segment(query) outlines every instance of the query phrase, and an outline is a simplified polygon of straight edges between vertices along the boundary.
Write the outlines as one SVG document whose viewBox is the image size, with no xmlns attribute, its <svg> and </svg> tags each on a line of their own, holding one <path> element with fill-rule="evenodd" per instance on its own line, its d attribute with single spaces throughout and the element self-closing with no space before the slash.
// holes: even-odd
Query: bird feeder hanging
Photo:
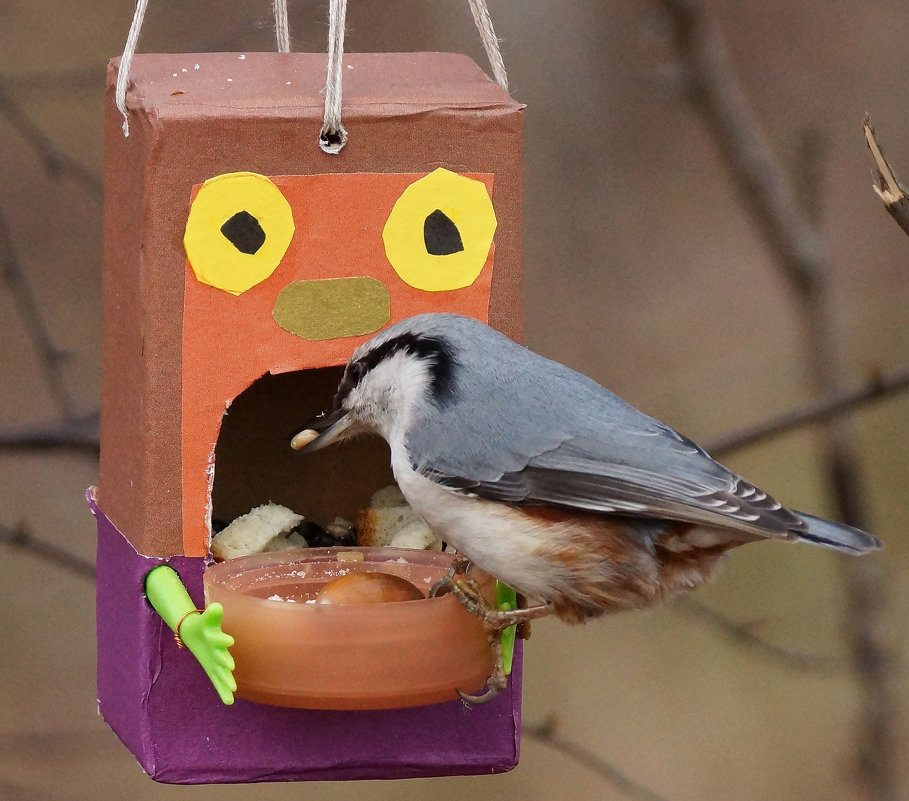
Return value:
<svg viewBox="0 0 909 801">
<path fill-rule="evenodd" d="M 225 707 L 197 663 L 181 648 L 145 596 L 147 575 L 160 564 L 173 568 L 195 605 L 203 606 L 203 576 L 211 564 L 212 519 L 232 519 L 259 503 L 276 500 L 317 520 L 354 516 L 391 477 L 384 443 L 369 441 L 297 460 L 287 444 L 298 424 L 322 409 L 353 349 L 376 331 L 418 312 L 448 311 L 475 316 L 517 339 L 521 333 L 521 106 L 465 56 L 438 53 L 340 54 L 344 3 L 333 3 L 328 84 L 335 64 L 335 92 L 325 99 L 326 55 L 297 53 L 127 54 L 109 65 L 105 170 L 103 367 L 100 488 L 88 494 L 98 526 L 98 692 L 100 712 L 152 778 L 171 783 L 394 778 L 499 772 L 514 767 L 519 756 L 520 652 L 507 691 L 487 706 L 470 708 L 458 701 L 391 710 L 335 711 L 289 708 L 240 700 Z M 344 125 L 329 122 L 328 101 L 343 109 Z M 114 95 L 119 80 L 129 135 Z"/>
</svg>

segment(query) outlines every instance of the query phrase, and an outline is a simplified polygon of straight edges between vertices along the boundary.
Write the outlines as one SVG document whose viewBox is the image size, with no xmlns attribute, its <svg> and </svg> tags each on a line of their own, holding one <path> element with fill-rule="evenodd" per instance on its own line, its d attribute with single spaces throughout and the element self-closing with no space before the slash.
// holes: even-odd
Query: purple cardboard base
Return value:
<svg viewBox="0 0 909 801">
<path fill-rule="evenodd" d="M 232 707 L 223 706 L 198 664 L 189 653 L 178 649 L 168 628 L 148 604 L 143 593 L 145 574 L 163 562 L 176 569 L 197 605 L 203 604 L 202 575 L 206 566 L 205 558 L 149 558 L 138 554 L 89 495 L 88 501 L 98 525 L 97 589 L 98 693 L 100 713 L 153 779 L 172 784 L 236 783 L 271 781 L 381 779 L 500 773 L 515 767 L 520 754 L 521 655 L 519 642 L 508 690 L 487 705 L 471 708 L 459 702 L 387 711 L 340 712 L 285 709 L 238 700 Z"/>
</svg>

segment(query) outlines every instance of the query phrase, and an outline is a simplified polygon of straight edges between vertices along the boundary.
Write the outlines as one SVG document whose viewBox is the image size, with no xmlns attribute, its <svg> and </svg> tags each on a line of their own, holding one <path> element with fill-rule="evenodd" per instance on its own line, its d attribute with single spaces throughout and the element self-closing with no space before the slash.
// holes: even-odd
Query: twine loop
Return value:
<svg viewBox="0 0 909 801">
<path fill-rule="evenodd" d="M 346 24 L 347 0 L 330 0 L 327 52 L 327 71 L 324 98 L 323 122 L 318 141 L 319 146 L 326 154 L 337 155 L 347 143 L 349 136 L 342 122 L 342 96 L 344 39 Z M 129 122 L 126 97 L 132 60 L 136 50 L 149 0 L 138 0 L 120 63 L 115 90 L 115 103 L 123 118 L 123 136 L 129 137 Z M 508 89 L 507 75 L 488 9 L 486 0 L 468 0 L 469 6 L 496 81 L 507 93 Z M 290 41 L 287 0 L 272 0 L 275 22 L 276 50 L 282 53 L 290 52 Z"/>
</svg>

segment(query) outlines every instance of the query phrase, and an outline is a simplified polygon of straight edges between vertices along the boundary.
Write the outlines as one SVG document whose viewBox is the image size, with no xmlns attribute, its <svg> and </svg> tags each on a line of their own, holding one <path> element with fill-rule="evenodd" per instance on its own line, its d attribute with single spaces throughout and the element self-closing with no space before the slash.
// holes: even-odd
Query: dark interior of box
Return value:
<svg viewBox="0 0 909 801">
<path fill-rule="evenodd" d="M 212 495 L 212 519 L 215 530 L 256 506 L 270 501 L 281 504 L 323 526 L 339 516 L 355 522 L 359 510 L 365 507 L 375 491 L 393 482 L 387 445 L 377 436 L 360 437 L 312 454 L 301 454 L 289 448 L 291 439 L 312 418 L 329 407 L 343 371 L 342 366 L 262 376 L 234 400 L 223 419 L 215 451 L 215 465 Z"/>
</svg>

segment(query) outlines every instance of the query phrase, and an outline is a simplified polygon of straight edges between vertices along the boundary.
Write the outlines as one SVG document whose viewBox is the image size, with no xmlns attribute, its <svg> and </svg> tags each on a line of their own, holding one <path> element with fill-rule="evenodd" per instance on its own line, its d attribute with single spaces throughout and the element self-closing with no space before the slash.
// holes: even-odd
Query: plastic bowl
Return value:
<svg viewBox="0 0 909 801">
<path fill-rule="evenodd" d="M 451 555 L 417 550 L 381 548 L 311 548 L 239 558 L 213 565 L 204 572 L 206 603 L 219 602 L 224 606 L 223 629 L 236 639 L 231 651 L 236 663 L 237 696 L 247 700 L 288 707 L 345 710 L 384 709 L 424 705 L 457 699 L 456 689 L 472 693 L 483 687 L 492 665 L 491 650 L 481 620 L 467 612 L 453 596 L 398 602 L 341 605 L 306 603 L 330 580 L 353 572 L 380 571 L 404 577 L 425 592 L 450 568 Z M 362 561 L 351 561 L 355 554 L 362 554 Z"/>
</svg>

